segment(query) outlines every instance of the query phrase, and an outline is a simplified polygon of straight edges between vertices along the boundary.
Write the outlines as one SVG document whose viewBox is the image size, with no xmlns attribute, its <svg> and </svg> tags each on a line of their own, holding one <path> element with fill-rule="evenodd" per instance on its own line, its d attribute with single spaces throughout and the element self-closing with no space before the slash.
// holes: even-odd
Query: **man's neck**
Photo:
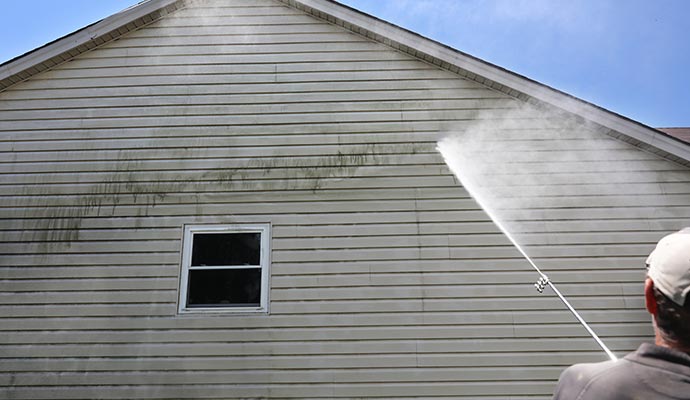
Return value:
<svg viewBox="0 0 690 400">
<path fill-rule="evenodd" d="M 657 329 L 655 331 L 655 345 L 662 347 L 664 347 L 685 353 L 690 355 L 690 347 L 681 346 L 674 342 L 665 339 Z"/>
</svg>

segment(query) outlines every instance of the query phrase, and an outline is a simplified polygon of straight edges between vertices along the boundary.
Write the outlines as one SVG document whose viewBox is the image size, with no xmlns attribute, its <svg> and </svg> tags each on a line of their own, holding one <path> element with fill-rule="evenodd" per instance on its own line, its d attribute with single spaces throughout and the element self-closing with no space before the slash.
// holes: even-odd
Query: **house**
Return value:
<svg viewBox="0 0 690 400">
<path fill-rule="evenodd" d="M 549 398 L 561 369 L 573 363 L 607 358 L 554 295 L 537 293 L 532 286 L 537 277 L 524 258 L 454 177 L 436 148 L 439 139 L 482 126 L 510 157 L 492 161 L 502 174 L 511 173 L 505 199 L 526 196 L 531 205 L 519 211 L 520 241 L 616 355 L 624 354 L 652 335 L 641 294 L 644 259 L 662 235 L 690 224 L 690 146 L 676 138 L 329 0 L 149 0 L 0 66 L 0 135 L 2 202 L 0 225 L 0 397 L 20 399 L 211 399 L 423 398 L 456 399 Z M 533 175 L 557 181 L 526 182 Z"/>
</svg>

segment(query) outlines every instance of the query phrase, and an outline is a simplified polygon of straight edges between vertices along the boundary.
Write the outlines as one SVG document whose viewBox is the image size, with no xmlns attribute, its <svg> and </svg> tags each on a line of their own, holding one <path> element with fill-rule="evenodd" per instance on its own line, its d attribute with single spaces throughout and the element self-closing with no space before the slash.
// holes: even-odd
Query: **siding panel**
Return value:
<svg viewBox="0 0 690 400">
<path fill-rule="evenodd" d="M 0 93 L 0 386 L 7 398 L 35 399 L 124 398 L 285 398 L 549 399 L 561 368 L 574 362 L 602 360 L 604 355 L 554 296 L 533 291 L 536 274 L 451 174 L 436 149 L 437 139 L 489 123 L 495 136 L 488 144 L 510 148 L 486 182 L 506 198 L 499 204 L 529 252 L 614 351 L 621 356 L 652 335 L 640 290 L 644 258 L 661 235 L 690 223 L 690 170 L 610 138 L 595 127 L 554 110 L 527 104 L 272 0 L 200 1 Z M 271 223 L 272 229 L 270 315 L 177 315 L 182 225 L 234 223 Z M 523 198 L 530 207 L 514 207 L 516 198 Z"/>
</svg>

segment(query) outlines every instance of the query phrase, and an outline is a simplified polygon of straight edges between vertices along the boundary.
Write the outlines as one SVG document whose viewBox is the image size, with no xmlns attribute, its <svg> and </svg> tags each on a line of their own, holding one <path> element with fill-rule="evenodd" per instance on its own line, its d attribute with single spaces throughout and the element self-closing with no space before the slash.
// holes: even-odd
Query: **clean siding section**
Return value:
<svg viewBox="0 0 690 400">
<path fill-rule="evenodd" d="M 201 2 L 0 93 L 0 349 L 0 390 L 11 398 L 291 398 L 548 399 L 561 369 L 570 363 L 605 359 L 594 343 L 552 295 L 538 295 L 531 286 L 537 276 L 449 172 L 435 148 L 437 140 L 448 132 L 466 130 L 482 118 L 504 125 L 507 113 L 521 128 L 501 130 L 496 137 L 513 145 L 512 163 L 533 160 L 527 152 L 579 151 L 578 159 L 558 162 L 559 195 L 546 185 L 529 188 L 539 206 L 524 217 L 522 238 L 536 259 L 613 350 L 622 355 L 651 335 L 641 296 L 642 261 L 658 238 L 690 221 L 690 170 L 612 139 L 558 113 L 543 115 L 504 95 L 279 4 L 263 1 Z M 176 311 L 182 224 L 272 223 L 270 316 L 177 316 Z M 609 185 L 619 171 L 630 172 L 613 193 Z M 586 175 L 606 161 L 610 175 Z"/>
</svg>

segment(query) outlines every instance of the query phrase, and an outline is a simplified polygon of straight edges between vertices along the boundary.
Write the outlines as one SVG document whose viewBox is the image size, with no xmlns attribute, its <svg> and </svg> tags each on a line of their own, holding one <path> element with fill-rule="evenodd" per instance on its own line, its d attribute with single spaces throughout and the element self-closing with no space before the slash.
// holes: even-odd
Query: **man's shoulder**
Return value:
<svg viewBox="0 0 690 400">
<path fill-rule="evenodd" d="M 569 367 L 562 373 L 579 377 L 578 379 L 591 381 L 603 377 L 609 377 L 619 375 L 623 377 L 630 375 L 625 373 L 626 369 L 630 368 L 630 362 L 624 359 L 620 360 L 612 361 L 607 361 L 596 363 L 590 363 L 576 364 Z"/>
<path fill-rule="evenodd" d="M 648 344 L 643 344 L 635 351 L 616 361 L 609 361 L 587 364 L 577 364 L 568 368 L 562 373 L 554 396 L 554 400 L 569 400 L 573 399 L 582 400 L 594 399 L 601 400 L 627 400 L 635 398 L 652 399 L 690 399 L 690 359 L 688 355 L 674 350 Z"/>
<path fill-rule="evenodd" d="M 619 395 L 627 391 L 625 390 L 619 390 L 634 384 L 635 377 L 631 370 L 631 363 L 624 359 L 615 361 L 607 361 L 598 363 L 582 364 L 576 364 L 564 370 L 560 377 L 558 386 L 555 393 L 554 399 L 560 400 L 581 399 L 583 394 L 587 393 L 587 399 L 591 398 L 614 399 L 625 399 Z"/>
</svg>

